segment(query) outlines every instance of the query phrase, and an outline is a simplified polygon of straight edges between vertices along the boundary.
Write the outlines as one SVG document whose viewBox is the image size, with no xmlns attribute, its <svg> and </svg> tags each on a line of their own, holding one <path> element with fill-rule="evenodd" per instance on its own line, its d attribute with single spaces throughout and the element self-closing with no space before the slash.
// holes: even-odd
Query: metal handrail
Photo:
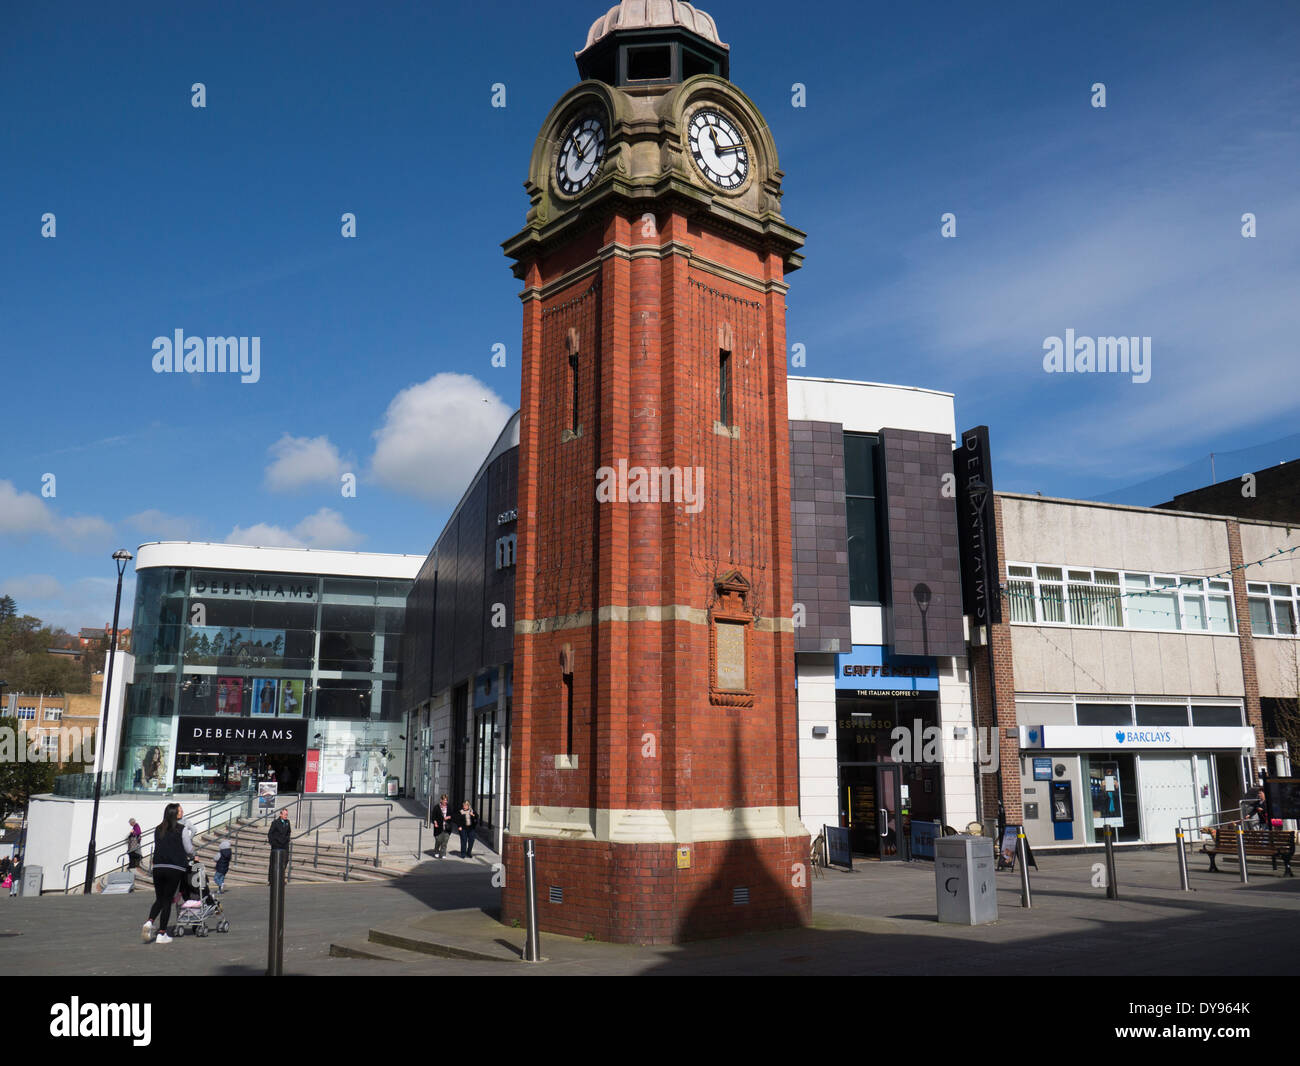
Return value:
<svg viewBox="0 0 1300 1066">
<path fill-rule="evenodd" d="M 328 818 L 314 826 L 310 826 L 291 838 L 290 843 L 310 833 L 315 832 L 313 864 L 313 869 L 318 868 L 320 838 L 320 829 L 337 820 L 339 824 L 339 830 L 341 833 L 343 816 L 350 809 L 353 814 L 352 827 L 355 832 L 355 811 L 367 807 L 387 807 L 390 815 L 393 807 L 392 803 L 362 803 L 345 809 L 344 803 L 345 797 L 340 795 L 340 806 L 339 813 Z"/>
<path fill-rule="evenodd" d="M 221 815 L 230 815 L 241 806 L 245 806 L 255 792 L 237 793 L 238 798 L 215 802 L 194 818 L 205 818 L 205 826 L 199 830 L 187 817 L 184 821 L 191 831 L 192 837 L 211 831 L 213 819 L 218 816 L 215 812 L 227 802 L 235 805 L 221 811 Z M 99 866 L 99 858 L 108 853 L 125 848 L 124 853 L 115 861 L 114 870 L 121 870 L 129 860 L 130 850 L 123 842 L 115 842 L 97 850 L 95 856 L 97 870 Z M 64 865 L 65 879 L 65 893 L 70 890 L 70 875 L 73 868 L 87 862 L 87 856 L 80 856 Z M 143 863 L 147 853 L 151 855 L 155 842 L 150 839 L 147 843 L 142 840 L 140 856 Z"/>
<path fill-rule="evenodd" d="M 413 856 L 418 860 L 423 854 L 422 842 L 425 820 L 422 815 L 398 815 L 391 816 L 383 821 L 365 829 L 347 834 L 342 837 L 345 844 L 345 858 L 344 881 L 349 880 L 351 860 L 355 837 L 356 838 L 372 832 L 376 832 L 375 857 L 372 864 L 378 869 L 379 864 L 379 838 L 378 829 L 386 828 L 386 839 L 391 840 L 389 831 L 393 822 L 404 820 L 413 820 L 418 821 L 417 848 Z"/>
</svg>

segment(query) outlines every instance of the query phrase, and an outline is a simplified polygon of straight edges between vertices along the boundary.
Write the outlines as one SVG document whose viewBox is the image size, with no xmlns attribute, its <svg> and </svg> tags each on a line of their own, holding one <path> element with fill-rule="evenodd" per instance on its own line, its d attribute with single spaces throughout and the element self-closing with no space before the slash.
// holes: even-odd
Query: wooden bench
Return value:
<svg viewBox="0 0 1300 1066">
<path fill-rule="evenodd" d="M 1292 876 L 1291 863 L 1295 850 L 1295 832 L 1275 829 L 1246 829 L 1242 833 L 1246 859 L 1270 860 L 1275 871 L 1279 859 L 1283 862 L 1286 876 Z M 1201 851 L 1210 857 L 1210 872 L 1217 872 L 1216 855 L 1224 855 L 1234 859 L 1238 855 L 1237 825 L 1226 825 L 1214 828 L 1212 838 L 1204 842 Z"/>
</svg>

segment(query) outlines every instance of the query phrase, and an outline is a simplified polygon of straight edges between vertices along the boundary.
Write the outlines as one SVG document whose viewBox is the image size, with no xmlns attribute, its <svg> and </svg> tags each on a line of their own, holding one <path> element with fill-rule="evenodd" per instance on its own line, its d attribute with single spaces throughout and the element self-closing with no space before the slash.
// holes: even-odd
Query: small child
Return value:
<svg viewBox="0 0 1300 1066">
<path fill-rule="evenodd" d="M 231 843 L 228 838 L 222 840 L 218 847 L 218 853 L 214 868 L 214 881 L 217 887 L 218 894 L 222 894 L 225 876 L 229 870 L 233 856 Z"/>
</svg>

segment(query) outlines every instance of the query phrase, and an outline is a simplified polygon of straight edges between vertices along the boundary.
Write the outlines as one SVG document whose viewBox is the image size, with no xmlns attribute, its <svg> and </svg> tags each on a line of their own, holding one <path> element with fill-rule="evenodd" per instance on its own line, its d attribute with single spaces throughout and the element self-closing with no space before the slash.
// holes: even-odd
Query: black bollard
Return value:
<svg viewBox="0 0 1300 1066">
<path fill-rule="evenodd" d="M 1021 898 L 1022 907 L 1028 909 L 1032 907 L 1031 891 L 1027 857 L 1026 838 L 1022 827 L 1017 835 L 1017 853 L 1020 866 L 1022 899 Z"/>
<path fill-rule="evenodd" d="M 1180 886 L 1182 891 L 1190 891 L 1188 864 L 1184 845 L 1185 843 L 1183 829 L 1179 826 L 1176 830 L 1176 844 L 1178 853 L 1180 876 Z"/>
<path fill-rule="evenodd" d="M 281 976 L 283 971 L 283 936 L 285 880 L 287 853 L 284 849 L 272 849 L 270 856 L 269 876 L 270 882 L 270 906 L 268 930 L 268 955 L 267 976 Z"/>
<path fill-rule="evenodd" d="M 1244 884 L 1248 882 L 1247 864 L 1244 840 L 1244 833 L 1241 825 L 1239 823 L 1236 828 L 1237 832 L 1237 847 L 1240 869 L 1240 882 Z"/>
<path fill-rule="evenodd" d="M 1116 881 L 1116 873 L 1113 843 L 1113 833 L 1111 825 L 1106 825 L 1104 834 L 1106 854 L 1106 867 L 1107 879 L 1106 894 L 1108 899 L 1119 899 Z"/>
<path fill-rule="evenodd" d="M 526 900 L 527 936 L 525 948 L 525 961 L 540 962 L 541 958 L 537 913 L 536 894 L 535 853 L 533 840 L 526 840 L 525 845 L 525 888 Z"/>
</svg>

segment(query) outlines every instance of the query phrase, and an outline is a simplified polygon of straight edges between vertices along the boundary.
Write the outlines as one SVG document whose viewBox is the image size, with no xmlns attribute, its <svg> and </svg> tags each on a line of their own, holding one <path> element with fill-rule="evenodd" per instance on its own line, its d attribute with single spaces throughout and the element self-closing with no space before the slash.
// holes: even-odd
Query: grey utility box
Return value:
<svg viewBox="0 0 1300 1066">
<path fill-rule="evenodd" d="M 993 840 L 982 836 L 959 835 L 935 839 L 935 870 L 938 922 L 974 925 L 996 921 L 998 917 Z"/>
<path fill-rule="evenodd" d="M 21 896 L 41 896 L 43 880 L 43 866 L 23 866 L 21 873 Z"/>
</svg>

